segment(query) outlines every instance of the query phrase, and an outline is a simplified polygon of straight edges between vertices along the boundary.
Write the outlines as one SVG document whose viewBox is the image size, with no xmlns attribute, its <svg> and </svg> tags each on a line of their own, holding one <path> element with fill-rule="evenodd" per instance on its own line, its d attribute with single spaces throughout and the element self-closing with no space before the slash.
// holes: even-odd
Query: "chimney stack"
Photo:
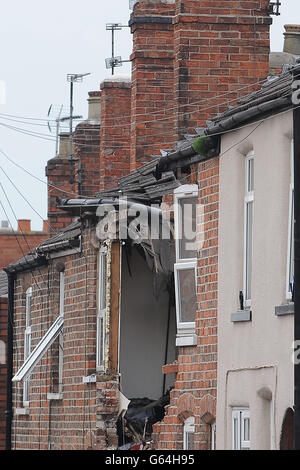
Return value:
<svg viewBox="0 0 300 470">
<path fill-rule="evenodd" d="M 283 51 L 297 56 L 300 56 L 300 25 L 289 24 L 284 26 L 285 30 L 284 37 L 285 37 L 284 42 L 284 46 Z"/>
<path fill-rule="evenodd" d="M 27 219 L 19 219 L 18 222 L 18 227 L 17 231 L 20 232 L 31 232 L 31 220 Z"/>
<path fill-rule="evenodd" d="M 175 0 L 140 0 L 135 5 L 129 23 L 133 37 L 133 52 L 130 58 L 132 62 L 132 98 L 131 121 L 131 171 L 145 162 L 152 160 L 151 156 L 160 155 L 160 149 L 172 149 L 176 143 L 174 132 L 174 107 L 176 103 L 174 99 L 174 27 L 173 23 Z"/>
<path fill-rule="evenodd" d="M 176 0 L 176 11 L 174 21 L 175 49 L 175 102 L 178 106 L 176 127 L 179 138 L 188 133 L 193 133 L 195 127 L 202 126 L 216 114 L 223 111 L 238 98 L 256 89 L 259 85 L 254 88 L 249 86 L 267 78 L 269 71 L 270 37 L 269 32 L 272 21 L 268 12 L 269 0 L 237 1 L 224 1 L 208 0 L 204 1 L 186 0 Z M 244 87 L 243 91 L 236 90 Z"/>
<path fill-rule="evenodd" d="M 49 230 L 47 230 L 50 234 L 54 234 L 58 230 L 62 229 L 71 223 L 72 219 L 68 213 L 58 210 L 57 205 L 56 198 L 76 197 L 76 185 L 71 182 L 71 171 L 74 177 L 74 163 L 72 169 L 70 162 L 70 133 L 61 133 L 59 136 L 59 152 L 57 156 L 49 160 L 46 167 L 46 175 L 48 178 L 48 212 Z"/>
<path fill-rule="evenodd" d="M 44 233 L 48 233 L 49 231 L 48 224 L 48 220 L 44 220 L 43 222 L 43 226 L 42 230 Z"/>
<path fill-rule="evenodd" d="M 130 172 L 130 132 L 131 128 L 130 123 L 131 95 L 131 81 L 129 77 L 116 76 L 104 80 L 100 86 L 102 91 L 101 98 L 101 115 L 100 138 L 101 145 L 100 150 L 100 190 L 104 190 L 111 189 L 117 186 L 119 179 Z"/>
</svg>

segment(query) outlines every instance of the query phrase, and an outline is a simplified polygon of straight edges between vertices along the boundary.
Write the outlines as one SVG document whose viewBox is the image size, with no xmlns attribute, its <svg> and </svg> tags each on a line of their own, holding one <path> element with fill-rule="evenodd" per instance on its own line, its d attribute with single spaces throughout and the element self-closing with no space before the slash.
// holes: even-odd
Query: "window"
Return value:
<svg viewBox="0 0 300 470">
<path fill-rule="evenodd" d="M 33 369 L 36 365 L 41 359 L 47 351 L 58 336 L 62 329 L 64 322 L 63 316 L 62 318 L 60 315 L 49 329 L 33 351 L 32 351 L 16 374 L 13 378 L 12 381 L 16 382 L 21 380 L 25 381 L 28 377 Z"/>
<path fill-rule="evenodd" d="M 194 450 L 194 443 L 195 423 L 195 418 L 193 417 L 189 417 L 189 418 L 185 420 L 184 426 L 183 437 L 183 450 Z"/>
<path fill-rule="evenodd" d="M 58 337 L 58 393 L 61 394 L 63 390 L 63 334 L 61 331 Z M 63 318 L 64 316 L 64 299 L 65 275 L 64 271 L 60 271 L 60 288 L 59 293 L 60 297 L 59 302 L 60 302 L 59 311 L 59 316 Z"/>
<path fill-rule="evenodd" d="M 96 366 L 97 370 L 104 371 L 104 363 L 105 341 L 105 334 L 106 312 L 106 275 L 107 253 L 107 248 L 102 247 L 99 252 L 99 266 L 98 289 L 98 302 L 97 325 L 96 355 Z"/>
<path fill-rule="evenodd" d="M 286 287 L 286 298 L 291 301 L 293 296 L 294 280 L 294 167 L 293 169 L 294 163 L 294 143 L 292 140 L 291 147 L 291 169 L 290 173 L 291 175 L 290 179 L 289 200 L 289 207 L 288 230 L 288 237 L 287 264 Z"/>
<path fill-rule="evenodd" d="M 31 308 L 32 290 L 31 286 L 26 292 L 26 296 L 25 319 L 25 324 L 24 347 L 24 362 L 29 357 L 31 350 Z M 29 403 L 30 376 L 24 381 L 23 388 L 23 405 L 28 407 Z"/>
<path fill-rule="evenodd" d="M 234 409 L 232 413 L 232 450 L 250 450 L 250 413 L 249 409 L 244 408 L 242 409 Z"/>
<path fill-rule="evenodd" d="M 210 425 L 211 441 L 211 450 L 216 450 L 216 424 L 215 422 Z"/>
<path fill-rule="evenodd" d="M 253 216 L 254 194 L 254 154 L 252 150 L 246 157 L 245 185 L 244 212 L 244 303 L 245 307 L 251 307 L 251 289 L 253 242 Z"/>
<path fill-rule="evenodd" d="M 63 300 L 64 294 L 64 274 L 61 272 L 60 279 L 60 313 L 58 317 L 32 352 L 30 352 L 31 348 L 31 329 L 27 326 L 31 321 L 31 299 L 32 291 L 30 287 L 26 294 L 26 324 L 25 337 L 24 358 L 24 362 L 12 380 L 13 382 L 24 381 L 24 398 L 25 396 L 25 389 L 28 397 L 29 383 L 29 377 L 31 372 L 46 353 L 55 340 L 61 333 L 64 322 Z M 24 400 L 25 404 L 29 400 Z M 62 366 L 60 372 L 62 375 Z M 62 355 L 61 360 L 62 362 Z"/>
<path fill-rule="evenodd" d="M 177 339 L 177 345 L 187 345 L 194 344 L 194 338 L 188 336 L 195 333 L 195 317 L 197 306 L 197 289 L 196 285 L 197 273 L 197 217 L 198 185 L 182 185 L 174 191 L 175 201 L 174 207 L 175 229 L 176 263 L 174 267 L 176 306 L 178 338 Z M 180 336 L 186 336 L 185 341 L 180 340 Z"/>
</svg>

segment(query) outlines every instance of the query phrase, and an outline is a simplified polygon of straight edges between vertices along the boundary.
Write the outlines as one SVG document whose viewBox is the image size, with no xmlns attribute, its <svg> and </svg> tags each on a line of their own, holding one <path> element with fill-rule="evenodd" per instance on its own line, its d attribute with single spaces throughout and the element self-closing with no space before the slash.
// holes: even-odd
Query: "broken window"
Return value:
<svg viewBox="0 0 300 470">
<path fill-rule="evenodd" d="M 195 317 L 197 306 L 197 291 L 196 287 L 197 271 L 197 227 L 198 195 L 198 185 L 182 185 L 174 191 L 175 201 L 174 207 L 175 227 L 176 253 L 176 262 L 174 268 L 176 304 L 177 324 L 177 336 L 176 345 L 180 346 L 195 344 L 196 339 L 195 334 Z"/>
<path fill-rule="evenodd" d="M 52 325 L 32 352 L 28 355 L 20 369 L 17 372 L 13 378 L 12 381 L 16 382 L 21 381 L 26 381 L 33 369 L 38 363 L 46 353 L 55 340 L 61 332 L 63 327 L 64 321 L 63 316 L 59 315 L 55 322 Z M 30 349 L 27 342 L 26 349 L 28 353 Z"/>
</svg>

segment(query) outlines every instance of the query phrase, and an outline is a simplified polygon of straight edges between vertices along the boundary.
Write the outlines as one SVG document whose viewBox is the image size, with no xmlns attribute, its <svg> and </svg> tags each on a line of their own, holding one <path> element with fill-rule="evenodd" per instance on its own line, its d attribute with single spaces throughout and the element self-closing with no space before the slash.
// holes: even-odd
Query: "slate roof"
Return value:
<svg viewBox="0 0 300 470">
<path fill-rule="evenodd" d="M 46 254 L 51 252 L 58 251 L 65 249 L 72 248 L 75 246 L 79 246 L 80 242 L 79 237 L 81 233 L 81 224 L 79 221 L 75 221 L 67 227 L 63 229 L 54 236 L 42 242 L 34 251 L 11 263 L 4 270 L 11 273 L 29 270 L 47 264 Z"/>
<path fill-rule="evenodd" d="M 71 247 L 79 245 L 79 237 L 81 233 L 81 222 L 77 220 L 68 226 L 60 231 L 55 235 L 44 241 L 37 247 L 37 253 L 43 253 L 53 251 L 57 251 L 63 248 L 67 247 L 71 248 Z"/>
</svg>

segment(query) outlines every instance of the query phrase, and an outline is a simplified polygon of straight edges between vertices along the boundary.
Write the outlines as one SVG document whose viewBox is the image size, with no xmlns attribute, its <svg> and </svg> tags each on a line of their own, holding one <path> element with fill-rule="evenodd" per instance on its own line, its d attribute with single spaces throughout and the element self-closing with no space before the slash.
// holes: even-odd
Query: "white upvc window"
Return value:
<svg viewBox="0 0 300 470">
<path fill-rule="evenodd" d="M 294 282 L 294 143 L 292 140 L 291 145 L 291 149 L 290 168 L 291 166 L 290 175 L 289 202 L 288 232 L 287 262 L 286 285 L 286 296 L 287 300 L 291 301 L 292 297 Z"/>
<path fill-rule="evenodd" d="M 12 380 L 13 382 L 24 381 L 29 376 L 33 369 L 43 357 L 60 333 L 62 329 L 64 322 L 63 317 L 59 316 L 49 329 L 33 351 L 30 354 L 16 374 Z"/>
<path fill-rule="evenodd" d="M 35 366 L 37 365 L 53 343 L 58 337 L 61 334 L 64 323 L 64 310 L 63 306 L 64 290 L 64 274 L 61 273 L 60 278 L 60 308 L 59 306 L 60 313 L 58 317 L 48 330 L 35 348 L 30 353 L 31 345 L 28 349 L 28 339 L 27 342 L 27 346 L 25 349 L 29 354 L 25 357 L 24 353 L 24 362 L 23 364 L 12 379 L 13 382 L 23 381 L 25 386 L 30 375 Z M 30 316 L 31 312 L 29 308 L 32 291 L 31 289 L 27 291 L 28 293 L 28 301 L 26 296 L 26 326 L 28 321 L 32 322 Z M 62 375 L 62 367 L 59 373 Z M 61 354 L 61 356 L 61 362 L 63 359 Z M 30 344 L 31 342 L 31 336 L 30 338 Z"/>
<path fill-rule="evenodd" d="M 26 294 L 25 318 L 25 323 L 24 346 L 24 362 L 30 356 L 31 350 L 31 309 L 32 291 L 31 287 L 27 289 Z M 29 406 L 29 397 L 30 381 L 30 377 L 26 377 L 28 378 L 24 381 L 23 388 L 23 406 L 25 407 Z"/>
<path fill-rule="evenodd" d="M 254 196 L 254 152 L 250 151 L 246 157 L 245 164 L 245 187 L 244 210 L 244 283 L 244 303 L 245 307 L 251 307 L 251 292 L 252 270 L 253 248 L 253 218 Z"/>
<path fill-rule="evenodd" d="M 176 291 L 176 311 L 178 332 L 195 329 L 195 316 L 197 304 L 196 287 L 196 283 L 197 267 L 196 262 L 190 261 L 192 262 L 176 263 L 174 267 L 174 271 Z"/>
<path fill-rule="evenodd" d="M 183 436 L 183 450 L 194 450 L 194 443 L 195 423 L 195 419 L 192 415 L 191 417 L 187 418 L 184 423 Z"/>
<path fill-rule="evenodd" d="M 97 320 L 96 353 L 96 367 L 98 371 L 104 371 L 105 345 L 106 316 L 106 287 L 107 283 L 106 279 L 107 267 L 107 247 L 102 247 L 99 251 L 99 257 L 98 280 L 98 303 Z"/>
<path fill-rule="evenodd" d="M 197 227 L 198 195 L 198 185 L 182 185 L 174 191 L 174 203 L 175 237 L 176 261 L 174 268 L 175 291 L 176 301 L 177 333 L 177 345 L 188 345 L 195 344 L 195 337 L 193 337 L 195 330 L 195 317 L 197 306 Z"/>
<path fill-rule="evenodd" d="M 239 409 L 233 409 L 232 414 L 232 450 L 250 450 L 250 410 L 247 408 L 241 408 Z"/>
<path fill-rule="evenodd" d="M 63 334 L 62 330 L 59 334 L 58 339 L 58 392 L 60 395 L 63 391 L 63 359 L 64 361 L 63 352 L 64 345 L 63 342 Z M 60 275 L 59 286 L 59 315 L 62 319 L 64 316 L 64 305 L 65 299 L 64 301 L 65 285 L 65 272 L 61 270 Z"/>
</svg>

